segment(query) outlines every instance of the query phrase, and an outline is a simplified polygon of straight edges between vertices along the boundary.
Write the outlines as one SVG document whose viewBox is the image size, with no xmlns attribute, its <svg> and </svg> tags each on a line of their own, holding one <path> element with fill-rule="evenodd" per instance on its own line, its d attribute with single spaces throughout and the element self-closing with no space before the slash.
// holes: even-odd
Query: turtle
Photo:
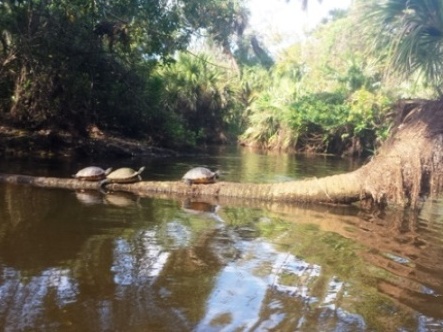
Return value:
<svg viewBox="0 0 443 332">
<path fill-rule="evenodd" d="M 189 185 L 194 184 L 205 184 L 214 183 L 219 176 L 219 171 L 213 172 L 209 169 L 204 167 L 195 167 L 190 170 L 183 176 L 182 180 Z"/>
<path fill-rule="evenodd" d="M 99 167 L 95 166 L 89 166 L 78 171 L 76 174 L 72 175 L 75 178 L 80 180 L 89 181 L 97 181 L 105 179 L 108 174 L 111 173 L 112 169 L 113 168 L 109 168 L 105 170 Z"/>
<path fill-rule="evenodd" d="M 114 171 L 107 175 L 105 179 L 100 182 L 100 188 L 102 188 L 105 184 L 110 183 L 131 183 L 136 182 L 141 180 L 141 178 L 140 174 L 144 171 L 145 167 L 143 165 L 137 172 L 133 169 L 128 167 L 120 168 Z"/>
</svg>

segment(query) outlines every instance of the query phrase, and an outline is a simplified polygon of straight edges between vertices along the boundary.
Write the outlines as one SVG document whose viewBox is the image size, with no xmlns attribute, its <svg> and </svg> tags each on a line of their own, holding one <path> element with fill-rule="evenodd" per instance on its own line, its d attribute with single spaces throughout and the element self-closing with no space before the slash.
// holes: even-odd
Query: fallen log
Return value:
<svg viewBox="0 0 443 332">
<path fill-rule="evenodd" d="M 197 198 L 217 198 L 221 197 L 269 201 L 270 202 L 292 202 L 340 204 L 349 204 L 361 200 L 361 187 L 356 179 L 349 182 L 349 177 L 353 177 L 352 173 L 336 175 L 320 179 L 314 178 L 280 183 L 266 184 L 219 182 L 211 184 L 199 184 L 189 185 L 179 181 L 144 181 L 126 184 L 118 183 L 111 183 L 106 185 L 106 190 L 131 192 L 138 195 L 161 194 Z M 0 174 L 0 182 L 14 184 L 29 185 L 46 188 L 59 188 L 77 190 L 100 190 L 99 182 L 84 181 L 70 178 L 36 177 L 27 175 L 5 174 Z M 358 177 L 357 171 L 354 177 Z"/>
</svg>

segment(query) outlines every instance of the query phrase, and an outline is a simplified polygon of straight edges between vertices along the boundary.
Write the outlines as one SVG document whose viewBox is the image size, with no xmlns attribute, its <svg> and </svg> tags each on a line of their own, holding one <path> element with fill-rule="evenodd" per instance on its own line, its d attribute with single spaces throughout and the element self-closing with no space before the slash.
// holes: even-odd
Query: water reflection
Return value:
<svg viewBox="0 0 443 332">
<path fill-rule="evenodd" d="M 213 204 L 209 202 L 201 201 L 202 200 L 185 199 L 182 204 L 183 210 L 189 213 L 198 214 L 209 213 L 207 214 L 215 213 L 219 210 L 220 206 L 217 204 Z"/>
<path fill-rule="evenodd" d="M 20 271 L 12 268 L 2 267 L 0 290 L 0 294 L 2 303 L 0 307 L 0 315 L 2 326 L 4 331 L 21 331 L 33 329 L 49 329 L 58 328 L 60 324 L 54 324 L 54 322 L 47 321 L 45 313 L 47 309 L 52 307 L 57 310 L 65 307 L 77 301 L 79 292 L 76 281 L 71 277 L 69 269 L 57 268 L 49 268 L 37 274 L 27 278 L 22 275 Z"/>
<path fill-rule="evenodd" d="M 124 192 L 119 192 L 105 193 L 95 190 L 80 190 L 75 192 L 75 195 L 78 201 L 84 205 L 97 205 L 104 204 L 111 205 L 117 207 L 129 207 L 138 206 L 139 204 L 140 197 L 132 193 Z"/>
<path fill-rule="evenodd" d="M 102 204 L 103 202 L 103 196 L 100 192 L 96 191 L 92 191 L 80 190 L 82 191 L 77 191 L 76 190 L 75 195 L 78 201 L 85 205 L 91 205 Z"/>
<path fill-rule="evenodd" d="M 214 202 L 208 202 L 199 200 L 189 199 L 185 199 L 182 203 L 182 210 L 188 214 L 197 215 L 210 218 L 220 222 L 224 222 L 221 216 L 219 215 L 220 205 Z"/>
<path fill-rule="evenodd" d="M 438 331 L 443 330 L 443 203 L 428 201 L 420 215 L 395 213 L 375 217 L 361 214 L 358 209 L 339 207 L 317 207 L 313 209 L 279 204 L 245 205 L 240 202 L 188 200 L 176 201 L 120 194 L 104 195 L 98 192 L 75 192 L 6 185 L 0 185 L 0 329 L 7 331 L 27 330 L 96 331 L 106 330 L 143 331 Z"/>
<path fill-rule="evenodd" d="M 139 202 L 140 198 L 136 195 L 131 193 L 121 192 L 114 192 L 112 193 L 108 193 L 104 196 L 104 200 L 105 204 L 114 205 L 112 206 L 120 207 L 124 207 L 139 206 Z"/>
</svg>

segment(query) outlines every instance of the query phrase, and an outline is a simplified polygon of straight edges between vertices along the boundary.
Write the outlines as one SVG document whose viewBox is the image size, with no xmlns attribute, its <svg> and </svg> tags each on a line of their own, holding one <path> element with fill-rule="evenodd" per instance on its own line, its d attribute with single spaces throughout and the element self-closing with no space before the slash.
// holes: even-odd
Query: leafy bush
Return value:
<svg viewBox="0 0 443 332">
<path fill-rule="evenodd" d="M 178 125 L 174 125 L 175 132 L 180 134 L 180 137 L 175 137 L 178 143 L 186 142 L 186 144 L 207 143 L 224 143 L 229 137 L 229 130 L 239 132 L 243 129 L 241 111 L 243 107 L 237 82 L 230 77 L 230 71 L 213 64 L 213 60 L 206 55 L 194 56 L 189 54 L 181 53 L 175 63 L 160 68 L 156 71 L 156 75 L 163 83 L 162 105 L 164 112 L 168 113 L 170 118 L 178 120 L 182 127 L 179 129 Z M 182 133 L 186 139 L 180 140 Z"/>
</svg>

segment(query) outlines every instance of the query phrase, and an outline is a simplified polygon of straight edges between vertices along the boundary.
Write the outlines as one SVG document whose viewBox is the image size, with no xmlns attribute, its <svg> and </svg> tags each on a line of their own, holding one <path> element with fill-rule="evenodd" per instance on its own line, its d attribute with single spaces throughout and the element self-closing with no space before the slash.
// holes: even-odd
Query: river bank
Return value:
<svg viewBox="0 0 443 332">
<path fill-rule="evenodd" d="M 141 156 L 164 157 L 179 155 L 179 152 L 170 149 L 159 147 L 155 147 L 152 143 L 145 141 L 126 138 L 102 132 L 96 128 L 91 129 L 88 136 L 84 137 L 75 136 L 67 132 L 48 130 L 31 131 L 0 124 L 0 155 L 6 155 L 18 157 L 32 156 L 41 157 L 88 157 L 92 156 L 99 157 L 126 157 Z"/>
</svg>

